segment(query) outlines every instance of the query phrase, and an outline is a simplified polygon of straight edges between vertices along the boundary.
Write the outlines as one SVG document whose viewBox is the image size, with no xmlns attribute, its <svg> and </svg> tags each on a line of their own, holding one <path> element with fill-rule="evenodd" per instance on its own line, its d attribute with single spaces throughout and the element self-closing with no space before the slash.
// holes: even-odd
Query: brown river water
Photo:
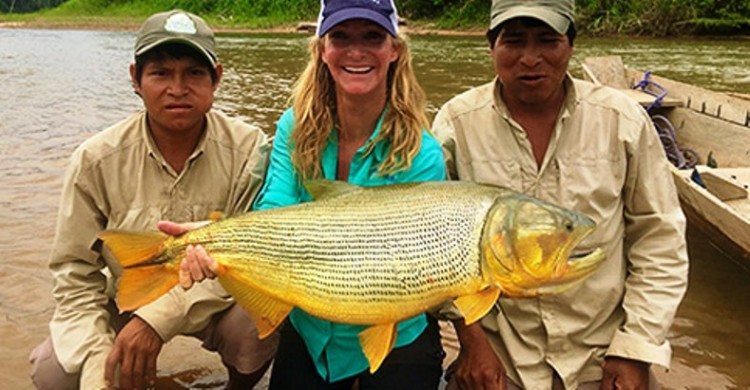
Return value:
<svg viewBox="0 0 750 390">
<path fill-rule="evenodd" d="M 70 153 L 81 141 L 141 107 L 129 84 L 128 67 L 132 57 L 133 32 L 0 29 L 0 257 L 0 389 L 30 389 L 28 352 L 48 335 L 47 324 L 52 314 L 51 279 L 46 264 L 52 241 L 62 176 Z M 675 352 L 670 372 L 656 371 L 660 382 L 665 389 L 749 389 L 750 381 L 750 272 L 714 248 L 700 232 L 690 228 L 688 234 L 691 263 L 690 286 L 669 337 Z M 215 106 L 270 131 L 286 105 L 292 82 L 306 63 L 306 37 L 302 35 L 218 35 L 218 54 L 226 69 L 218 94 Z M 581 60 L 588 55 L 621 54 L 626 65 L 714 89 L 750 94 L 750 40 L 644 40 L 625 38 L 618 40 L 578 39 L 571 67 L 576 74 Z M 491 79 L 492 66 L 482 37 L 415 37 L 411 39 L 418 75 L 428 94 L 431 115 L 451 96 Z M 167 346 L 161 356 L 158 389 L 220 388 L 226 379 L 214 356 L 197 351 L 199 346 L 191 339 L 179 338 Z"/>
</svg>

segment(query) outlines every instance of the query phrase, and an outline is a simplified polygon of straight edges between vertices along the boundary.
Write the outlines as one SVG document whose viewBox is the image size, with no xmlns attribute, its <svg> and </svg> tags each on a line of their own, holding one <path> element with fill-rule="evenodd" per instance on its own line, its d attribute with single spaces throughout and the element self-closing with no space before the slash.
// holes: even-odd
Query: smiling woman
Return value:
<svg viewBox="0 0 750 390">
<path fill-rule="evenodd" d="M 254 205 L 256 209 L 269 209 L 311 201 L 311 196 L 301 184 L 304 179 L 326 178 L 344 181 L 363 186 L 425 181 L 444 180 L 445 174 L 442 150 L 426 129 L 425 96 L 414 75 L 407 43 L 398 33 L 398 14 L 391 0 L 323 0 L 317 34 L 310 41 L 310 59 L 293 92 L 292 106 L 279 120 L 269 167 L 264 186 Z M 437 321 L 422 313 L 378 332 L 380 344 L 395 347 L 383 360 L 361 350 L 359 337 L 375 337 L 365 326 L 337 323 L 317 318 L 296 307 L 289 313 L 289 321 L 280 328 L 280 344 L 270 381 L 270 389 L 303 388 L 349 388 L 358 380 L 360 389 L 405 388 L 416 389 L 436 389 L 439 383 L 443 356 Z M 202 250 L 188 253 L 188 268 L 197 269 L 212 262 Z M 194 279 L 200 280 L 211 271 L 207 271 Z"/>
<path fill-rule="evenodd" d="M 300 185 L 301 179 L 318 178 L 336 179 L 364 186 L 445 179 L 442 150 L 426 129 L 425 96 L 414 75 L 407 43 L 398 33 L 398 14 L 391 0 L 355 1 L 329 0 L 323 1 L 316 35 L 310 41 L 310 59 L 293 92 L 293 107 L 283 114 L 279 122 L 265 185 L 254 206 L 261 210 L 310 201 L 312 196 Z M 441 374 L 442 352 L 437 321 L 422 314 L 405 320 L 390 329 L 385 340 L 395 346 L 379 368 L 362 351 L 358 337 L 365 327 L 322 320 L 296 308 L 291 311 L 288 322 L 281 330 L 281 339 L 271 378 L 270 388 L 309 388 L 313 382 L 321 389 L 348 387 L 357 379 L 361 389 L 399 388 L 437 389 Z"/>
</svg>

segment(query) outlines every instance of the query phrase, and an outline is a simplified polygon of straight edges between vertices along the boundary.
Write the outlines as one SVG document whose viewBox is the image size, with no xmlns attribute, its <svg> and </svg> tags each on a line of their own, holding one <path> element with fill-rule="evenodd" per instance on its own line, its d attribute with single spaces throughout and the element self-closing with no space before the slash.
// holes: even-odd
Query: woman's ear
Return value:
<svg viewBox="0 0 750 390">
<path fill-rule="evenodd" d="M 395 62 L 399 59 L 401 52 L 401 43 L 394 39 L 393 38 L 391 42 L 392 42 L 391 49 L 391 54 L 389 60 L 390 64 Z"/>
</svg>

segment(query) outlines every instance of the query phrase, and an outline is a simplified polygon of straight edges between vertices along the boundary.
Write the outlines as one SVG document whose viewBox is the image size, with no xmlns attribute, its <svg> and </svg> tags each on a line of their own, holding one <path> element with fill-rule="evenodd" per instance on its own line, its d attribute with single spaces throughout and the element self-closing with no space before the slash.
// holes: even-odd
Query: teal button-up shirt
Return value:
<svg viewBox="0 0 750 390">
<path fill-rule="evenodd" d="M 367 326 L 334 323 L 314 317 L 295 307 L 289 315 L 292 324 L 303 339 L 320 375 L 329 381 L 334 382 L 360 373 L 368 368 L 369 364 L 360 347 L 358 335 Z M 423 132 L 422 145 L 409 170 L 397 172 L 391 175 L 377 175 L 378 167 L 387 155 L 389 146 L 387 142 L 378 142 L 370 154 L 365 155 L 368 146 L 378 136 L 383 120 L 382 116 L 368 142 L 355 153 L 350 166 L 348 182 L 356 185 L 369 186 L 411 182 L 444 180 L 446 175 L 442 150 L 440 145 L 427 131 Z M 256 210 L 292 205 L 313 200 L 311 196 L 301 185 L 301 181 L 291 162 L 293 147 L 289 141 L 295 124 L 293 112 L 290 108 L 281 117 L 278 124 L 265 183 L 254 205 Z M 410 344 L 423 332 L 427 325 L 425 313 L 398 323 L 396 348 Z M 322 170 L 325 179 L 336 180 L 338 153 L 338 137 L 334 130 L 322 154 Z"/>
</svg>

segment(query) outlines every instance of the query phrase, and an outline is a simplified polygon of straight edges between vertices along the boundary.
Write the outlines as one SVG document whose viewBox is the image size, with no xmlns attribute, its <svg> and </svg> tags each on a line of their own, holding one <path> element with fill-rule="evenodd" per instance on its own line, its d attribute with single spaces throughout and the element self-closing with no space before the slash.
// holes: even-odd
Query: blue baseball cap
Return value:
<svg viewBox="0 0 750 390">
<path fill-rule="evenodd" d="M 333 27 L 343 22 L 353 19 L 363 19 L 368 20 L 377 24 L 386 30 L 391 35 L 395 37 L 398 35 L 398 18 L 396 6 L 393 0 L 321 0 L 321 10 L 318 21 L 317 34 L 321 38 Z"/>
</svg>

